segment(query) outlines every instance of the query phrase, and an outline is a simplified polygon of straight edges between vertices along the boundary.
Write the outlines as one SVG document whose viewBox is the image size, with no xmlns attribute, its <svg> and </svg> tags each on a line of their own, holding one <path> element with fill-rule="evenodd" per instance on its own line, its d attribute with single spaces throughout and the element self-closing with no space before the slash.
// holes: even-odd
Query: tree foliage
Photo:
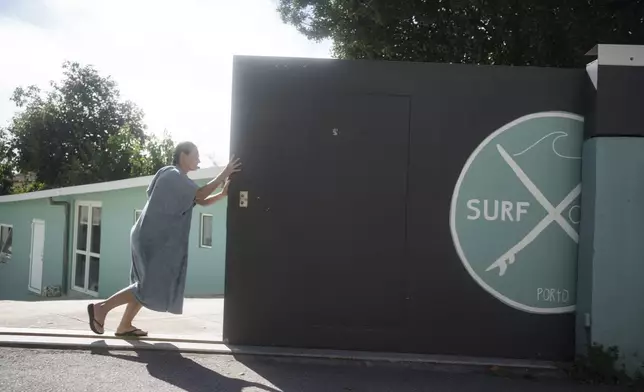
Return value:
<svg viewBox="0 0 644 392">
<path fill-rule="evenodd" d="M 13 182 L 13 156 L 9 137 L 6 131 L 0 128 L 0 195 L 5 195 L 11 193 Z"/>
<path fill-rule="evenodd" d="M 161 167 L 169 163 L 173 145 L 170 135 L 166 133 L 160 138 L 147 134 L 143 112 L 132 102 L 122 100 L 116 84 L 110 77 L 102 77 L 92 66 L 82 66 L 78 63 L 64 62 L 63 67 L 63 80 L 57 83 L 52 82 L 49 90 L 45 92 L 36 86 L 18 87 L 11 98 L 19 110 L 13 118 L 5 132 L 10 138 L 11 151 L 16 155 L 11 158 L 17 172 L 24 173 L 35 173 L 36 181 L 46 188 L 50 188 L 116 180 L 138 176 L 152 174 Z"/>
<path fill-rule="evenodd" d="M 623 44 L 644 44 L 644 0 L 406 0 L 402 1 L 382 0 L 279 0 L 278 10 L 285 22 L 293 25 L 310 39 L 318 41 L 331 38 L 335 57 L 350 59 L 372 59 L 459 63 L 576 67 L 586 64 L 584 54 L 598 43 Z"/>
</svg>

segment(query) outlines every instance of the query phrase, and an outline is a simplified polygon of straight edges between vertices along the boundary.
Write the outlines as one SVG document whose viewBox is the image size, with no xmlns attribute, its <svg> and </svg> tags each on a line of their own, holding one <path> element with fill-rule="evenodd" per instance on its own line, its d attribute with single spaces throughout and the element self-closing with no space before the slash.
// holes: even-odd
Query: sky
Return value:
<svg viewBox="0 0 644 392">
<path fill-rule="evenodd" d="M 0 126 L 5 126 L 17 109 L 9 99 L 15 87 L 35 84 L 46 89 L 51 81 L 62 77 L 61 64 L 66 60 L 92 65 L 104 76 L 111 75 L 118 84 L 122 97 L 136 103 L 144 112 L 149 131 L 160 135 L 166 128 L 176 141 L 191 140 L 200 147 L 203 168 L 212 165 L 209 156 L 219 165 L 225 165 L 228 159 L 231 103 L 232 55 L 246 55 L 330 58 L 331 42 L 316 43 L 308 40 L 292 27 L 283 23 L 276 10 L 276 0 L 0 0 Z"/>
</svg>

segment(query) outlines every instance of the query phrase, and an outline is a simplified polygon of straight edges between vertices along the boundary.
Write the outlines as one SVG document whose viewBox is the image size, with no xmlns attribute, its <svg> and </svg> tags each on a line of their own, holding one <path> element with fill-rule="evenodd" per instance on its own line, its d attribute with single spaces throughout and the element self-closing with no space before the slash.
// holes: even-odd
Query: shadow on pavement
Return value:
<svg viewBox="0 0 644 392">
<path fill-rule="evenodd" d="M 276 392 L 281 392 L 272 388 L 259 384 L 225 376 L 203 366 L 189 358 L 185 357 L 179 353 L 173 345 L 166 343 L 151 344 L 137 341 L 135 351 L 138 356 L 111 353 L 109 348 L 104 341 L 97 341 L 91 345 L 91 354 L 96 355 L 101 355 L 128 361 L 146 364 L 147 369 L 150 376 L 189 392 L 209 392 L 216 390 L 236 392 L 245 390 L 243 388 L 254 387 L 265 391 Z M 167 352 L 156 350 L 163 347 L 168 348 Z"/>
<path fill-rule="evenodd" d="M 405 366 L 398 364 L 368 364 L 352 361 L 310 360 L 245 356 L 235 355 L 236 360 L 281 390 L 287 392 L 347 391 L 374 392 L 423 392 L 459 392 L 464 391 L 490 392 L 509 391 L 532 392 L 594 392 L 625 391 L 625 389 L 616 387 L 581 385 L 566 379 L 545 379 L 539 380 L 517 377 L 507 378 L 479 372 L 452 370 L 438 370 L 426 367 Z"/>
<path fill-rule="evenodd" d="M 241 392 L 248 389 L 275 392 L 320 392 L 324 391 L 397 392 L 462 392 L 469 391 L 486 392 L 509 391 L 532 392 L 574 392 L 625 391 L 621 388 L 581 385 L 568 380 L 549 379 L 535 380 L 502 377 L 468 371 L 448 370 L 437 370 L 433 368 L 374 363 L 368 364 L 356 361 L 278 358 L 235 355 L 229 357 L 276 387 L 274 388 L 258 383 L 226 376 L 199 363 L 207 356 L 191 355 L 195 360 L 183 356 L 172 344 L 164 343 L 152 344 L 140 341 L 131 342 L 135 353 L 111 353 L 105 341 L 97 341 L 91 345 L 91 354 L 144 364 L 150 376 L 188 392 L 205 392 L 220 391 Z M 159 348 L 168 348 L 160 352 Z"/>
</svg>

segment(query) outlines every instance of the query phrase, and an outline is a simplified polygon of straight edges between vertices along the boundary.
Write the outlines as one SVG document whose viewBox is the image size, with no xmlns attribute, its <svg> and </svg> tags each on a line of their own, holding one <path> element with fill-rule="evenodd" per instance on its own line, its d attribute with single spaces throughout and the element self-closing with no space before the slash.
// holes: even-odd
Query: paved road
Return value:
<svg viewBox="0 0 644 392">
<path fill-rule="evenodd" d="M 137 352 L 108 352 L 98 347 L 92 351 L 70 351 L 0 348 L 0 391 L 9 392 L 40 391 L 91 392 L 151 391 L 160 392 L 180 391 L 199 392 L 284 391 L 288 392 L 351 391 L 379 392 L 384 391 L 400 392 L 415 391 L 447 392 L 472 391 L 482 392 L 501 391 L 535 392 L 539 391 L 566 392 L 614 391 L 618 389 L 582 386 L 559 380 L 542 380 L 508 379 L 489 375 L 466 373 L 459 374 L 381 365 L 368 366 L 354 363 L 321 361 L 298 362 L 265 358 L 245 358 L 220 355 L 194 355 L 144 350 Z"/>
</svg>

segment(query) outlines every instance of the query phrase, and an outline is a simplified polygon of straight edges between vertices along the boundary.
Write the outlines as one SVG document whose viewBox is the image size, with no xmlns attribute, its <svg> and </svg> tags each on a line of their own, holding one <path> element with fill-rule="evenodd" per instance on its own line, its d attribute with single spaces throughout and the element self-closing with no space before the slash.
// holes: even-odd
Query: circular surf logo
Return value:
<svg viewBox="0 0 644 392">
<path fill-rule="evenodd" d="M 575 114 L 563 112 L 542 112 L 528 115 L 515 120 L 492 133 L 475 149 L 465 164 L 454 189 L 450 213 L 450 226 L 455 248 L 466 269 L 479 285 L 499 300 L 514 308 L 533 313 L 549 314 L 571 312 L 575 310 L 576 296 L 577 247 L 580 215 L 581 171 L 581 153 L 583 138 L 583 118 Z"/>
</svg>

